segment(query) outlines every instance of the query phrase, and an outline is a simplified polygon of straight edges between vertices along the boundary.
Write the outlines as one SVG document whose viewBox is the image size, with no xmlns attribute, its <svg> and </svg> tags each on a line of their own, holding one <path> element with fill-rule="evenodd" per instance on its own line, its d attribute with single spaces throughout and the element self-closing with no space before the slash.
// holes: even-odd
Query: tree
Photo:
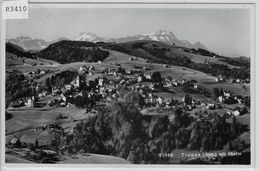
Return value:
<svg viewBox="0 0 260 171">
<path fill-rule="evenodd" d="M 124 73 L 126 72 L 125 69 L 120 66 L 118 69 L 118 73 L 126 74 Z"/>
<path fill-rule="evenodd" d="M 162 134 L 168 130 L 169 120 L 168 116 L 167 115 L 163 115 L 158 117 L 157 117 L 152 120 L 150 124 L 149 131 L 149 136 L 153 138 L 161 136 Z"/>
<path fill-rule="evenodd" d="M 214 94 L 214 97 L 217 98 L 219 97 L 220 93 L 218 88 L 214 88 L 213 90 Z"/>
<path fill-rule="evenodd" d="M 184 148 L 186 147 L 189 141 L 190 133 L 184 128 L 179 128 L 175 134 L 175 141 L 176 147 L 177 149 Z"/>
<path fill-rule="evenodd" d="M 221 88 L 219 94 L 220 95 L 222 95 L 223 97 L 224 93 L 223 88 Z"/>
<path fill-rule="evenodd" d="M 193 124 L 191 133 L 189 142 L 190 146 L 190 150 L 194 150 L 198 149 L 197 150 L 199 149 L 201 144 L 200 145 L 201 141 L 200 143 L 201 138 L 200 135 L 201 137 L 200 132 L 199 123 L 195 122 Z"/>
<path fill-rule="evenodd" d="M 232 118 L 231 126 L 230 130 L 231 128 L 230 132 L 231 130 L 231 136 L 234 137 L 237 135 L 237 125 L 236 118 L 234 115 Z"/>
<path fill-rule="evenodd" d="M 36 70 L 37 75 L 38 74 L 42 71 L 38 68 L 37 70 Z"/>
<path fill-rule="evenodd" d="M 43 150 L 41 148 L 40 150 L 37 154 L 37 160 L 42 160 L 44 156 L 43 154 Z"/>
<path fill-rule="evenodd" d="M 244 102 L 247 107 L 250 107 L 250 96 L 247 96 L 244 98 Z"/>
<path fill-rule="evenodd" d="M 34 149 L 38 149 L 39 148 L 39 144 L 37 139 L 36 139 L 34 147 L 36 148 Z"/>
<path fill-rule="evenodd" d="M 129 91 L 126 93 L 125 94 L 124 98 L 125 102 L 126 102 L 132 105 L 139 106 L 141 106 L 141 108 L 144 104 L 144 100 L 142 96 L 138 93 L 133 91 Z"/>
<path fill-rule="evenodd" d="M 201 144 L 201 148 L 203 151 L 207 151 L 210 150 L 211 145 L 210 144 L 210 135 L 209 134 L 205 136 L 202 138 Z"/>
<path fill-rule="evenodd" d="M 46 79 L 45 85 L 48 92 L 52 92 L 52 90 L 51 79 L 49 77 L 47 78 Z"/>
<path fill-rule="evenodd" d="M 135 163 L 136 159 L 136 156 L 133 151 L 130 151 L 129 156 L 128 154 L 127 160 L 131 162 L 131 163 Z"/>
<path fill-rule="evenodd" d="M 247 107 L 243 107 L 241 111 L 240 110 L 240 115 L 244 115 L 244 114 L 248 113 L 248 111 Z"/>
<path fill-rule="evenodd" d="M 185 104 L 190 105 L 192 102 L 192 97 L 188 95 L 185 95 L 184 98 L 184 103 L 187 103 Z"/>
<path fill-rule="evenodd" d="M 162 82 L 162 78 L 160 72 L 156 71 L 157 72 L 153 72 L 152 76 L 152 80 L 155 82 L 159 82 L 157 83 Z"/>
</svg>

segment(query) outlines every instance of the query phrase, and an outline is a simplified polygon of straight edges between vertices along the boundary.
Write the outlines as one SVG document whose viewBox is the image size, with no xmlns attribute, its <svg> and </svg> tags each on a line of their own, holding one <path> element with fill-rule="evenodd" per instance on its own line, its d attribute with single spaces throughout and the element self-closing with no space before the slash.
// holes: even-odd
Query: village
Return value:
<svg viewBox="0 0 260 171">
<path fill-rule="evenodd" d="M 176 105 L 181 105 L 189 111 L 199 106 L 202 109 L 208 109 L 212 110 L 218 108 L 222 108 L 223 104 L 241 104 L 245 102 L 241 95 L 233 95 L 230 90 L 219 89 L 217 94 L 213 100 L 199 100 L 192 98 L 192 95 L 188 95 L 188 93 L 177 99 L 171 96 L 164 96 L 156 95 L 160 92 L 170 92 L 184 87 L 190 91 L 195 93 L 207 94 L 211 93 L 196 80 L 176 79 L 169 77 L 162 77 L 159 72 L 151 72 L 144 74 L 143 71 L 147 70 L 146 66 L 140 69 L 124 69 L 118 64 L 114 64 L 119 68 L 115 69 L 102 68 L 100 71 L 95 70 L 93 65 L 88 66 L 84 65 L 79 67 L 76 74 L 77 76 L 70 82 L 60 87 L 53 86 L 50 93 L 44 87 L 38 83 L 35 87 L 35 95 L 28 98 L 10 104 L 9 109 L 24 106 L 31 108 L 42 106 L 40 102 L 43 98 L 49 97 L 51 100 L 44 104 L 46 107 L 57 106 L 64 107 L 75 106 L 77 101 L 82 100 L 86 96 L 88 101 L 91 105 L 89 106 L 85 104 L 87 107 L 87 111 L 89 111 L 96 108 L 96 103 L 105 103 L 120 100 L 119 96 L 119 92 L 122 87 L 135 92 L 139 95 L 143 102 L 143 108 L 152 107 L 164 109 L 163 108 L 173 107 Z M 43 76 L 46 74 L 44 70 L 39 70 L 38 68 L 37 72 L 28 72 L 23 74 L 28 77 L 28 73 L 33 78 Z M 236 116 L 240 115 L 240 110 L 228 110 L 227 114 L 231 115 L 232 114 Z M 223 83 L 226 80 L 221 76 L 215 78 L 217 84 L 219 82 Z M 233 83 L 240 83 L 240 80 L 237 80 Z M 167 65 L 162 65 L 162 67 L 170 67 Z M 129 61 L 134 60 L 129 57 Z"/>
<path fill-rule="evenodd" d="M 133 96 L 138 96 L 131 99 L 138 108 L 143 115 L 168 115 L 171 121 L 174 119 L 174 111 L 180 108 L 184 110 L 192 116 L 196 118 L 202 118 L 208 120 L 212 119 L 211 114 L 216 112 L 220 115 L 224 116 L 227 120 L 235 116 L 240 116 L 245 114 L 249 111 L 243 105 L 246 99 L 242 96 L 237 94 L 233 94 L 230 90 L 220 89 L 209 90 L 200 84 L 200 82 L 194 79 L 176 79 L 169 76 L 163 76 L 157 71 L 154 72 L 146 67 L 139 67 L 134 65 L 133 69 L 125 69 L 119 64 L 110 63 L 109 65 L 114 65 L 115 69 L 107 68 L 102 68 L 96 69 L 94 65 L 82 65 L 75 71 L 72 78 L 67 79 L 66 83 L 56 86 L 51 86 L 51 89 L 46 90 L 46 84 L 34 83 L 35 86 L 34 95 L 28 98 L 24 98 L 10 104 L 8 110 L 19 108 L 51 108 L 55 107 L 60 108 L 84 108 L 87 118 L 95 116 L 105 105 L 117 101 L 122 101 L 124 97 L 123 92 L 128 91 L 133 92 Z M 45 159 L 54 158 L 58 155 L 58 151 L 64 152 L 68 150 L 66 145 L 59 146 L 59 150 L 54 148 L 53 143 L 58 143 L 53 139 L 43 145 L 37 138 L 31 143 L 27 144 L 15 136 L 6 144 L 9 149 L 15 148 L 17 150 L 9 150 L 19 156 L 26 151 L 27 157 L 31 160 L 37 160 L 45 156 Z M 35 133 L 50 130 L 54 136 L 61 136 L 73 134 L 73 127 L 65 132 L 63 126 L 56 123 L 43 123 L 30 129 Z M 36 72 L 27 72 L 23 75 L 28 78 L 35 78 L 44 76 L 50 72 L 38 69 Z M 226 81 L 221 75 L 215 79 L 215 83 L 222 83 Z M 161 67 L 169 69 L 171 65 L 161 64 Z M 173 92 L 183 91 L 182 95 L 176 96 Z M 239 84 L 241 80 L 237 80 L 232 84 Z M 205 98 L 195 98 L 198 94 Z M 129 61 L 138 60 L 129 58 Z M 103 64 L 100 60 L 97 64 Z M 166 95 L 161 92 L 167 92 Z M 63 71 L 66 72 L 73 72 L 71 71 Z M 60 119 L 63 119 L 61 114 Z"/>
</svg>

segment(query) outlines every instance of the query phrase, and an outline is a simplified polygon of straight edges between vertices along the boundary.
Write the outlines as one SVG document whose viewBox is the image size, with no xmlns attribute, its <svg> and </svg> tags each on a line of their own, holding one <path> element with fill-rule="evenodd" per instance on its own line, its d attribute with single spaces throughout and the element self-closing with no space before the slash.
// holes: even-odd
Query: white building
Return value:
<svg viewBox="0 0 260 171">
<path fill-rule="evenodd" d="M 101 77 L 98 81 L 98 85 L 101 86 L 103 86 L 103 81 L 104 81 Z"/>
<path fill-rule="evenodd" d="M 237 110 L 236 110 L 232 112 L 234 116 L 239 116 L 240 114 L 241 113 Z"/>
<path fill-rule="evenodd" d="M 166 82 L 166 87 L 171 87 L 172 85 L 173 84 L 169 81 Z"/>
<path fill-rule="evenodd" d="M 40 75 L 44 75 L 46 72 L 44 71 L 40 71 Z"/>
<path fill-rule="evenodd" d="M 92 66 L 89 66 L 88 70 L 94 70 L 94 66 L 90 65 Z"/>
<path fill-rule="evenodd" d="M 65 102 L 66 102 L 66 98 L 63 93 L 62 95 L 61 93 L 61 99 Z"/>
<path fill-rule="evenodd" d="M 242 81 L 240 79 L 236 79 L 236 83 L 240 83 Z"/>
<path fill-rule="evenodd" d="M 137 80 L 138 82 L 142 82 L 142 76 L 138 76 Z"/>
<path fill-rule="evenodd" d="M 148 80 L 151 80 L 152 79 L 151 75 L 147 74 L 146 76 L 145 74 L 145 78 Z"/>
<path fill-rule="evenodd" d="M 158 97 L 156 100 L 156 102 L 160 105 L 164 104 L 163 103 L 163 98 L 162 97 Z"/>
<path fill-rule="evenodd" d="M 226 92 L 224 92 L 224 96 L 228 98 L 231 97 L 230 93 Z"/>
<path fill-rule="evenodd" d="M 150 90 L 154 90 L 154 84 L 151 84 L 148 86 Z"/>
<path fill-rule="evenodd" d="M 178 86 L 178 82 L 174 81 L 172 81 L 172 85 L 176 87 Z"/>
<path fill-rule="evenodd" d="M 30 97 L 27 101 L 28 102 L 24 104 L 28 107 L 32 107 L 32 99 Z"/>
<path fill-rule="evenodd" d="M 219 96 L 218 99 L 220 103 L 223 103 L 223 96 Z"/>
<path fill-rule="evenodd" d="M 70 90 L 72 86 L 70 84 L 66 84 L 65 87 L 66 90 Z"/>
</svg>

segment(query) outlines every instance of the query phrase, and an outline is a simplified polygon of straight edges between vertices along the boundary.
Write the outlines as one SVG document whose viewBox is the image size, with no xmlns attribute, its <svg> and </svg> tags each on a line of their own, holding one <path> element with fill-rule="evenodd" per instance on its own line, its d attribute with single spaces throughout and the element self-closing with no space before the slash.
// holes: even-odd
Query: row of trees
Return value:
<svg viewBox="0 0 260 171">
<path fill-rule="evenodd" d="M 199 47 L 196 51 L 196 49 L 192 49 L 192 52 L 198 54 L 205 56 L 214 57 L 214 56 L 218 56 L 218 55 L 214 53 L 204 49 L 200 48 Z"/>
<path fill-rule="evenodd" d="M 238 66 L 246 69 L 250 68 L 250 58 L 242 57 L 238 57 L 240 58 L 224 58 L 220 59 L 220 60 L 235 66 Z"/>
<path fill-rule="evenodd" d="M 214 75 L 212 76 L 217 76 L 222 75 L 223 77 L 235 79 L 250 79 L 250 68 L 245 69 L 243 68 L 236 68 L 230 69 L 227 65 L 217 64 L 212 63 L 206 64 L 205 63 L 203 64 L 191 63 L 187 66 L 190 68 L 201 71 L 207 73 Z"/>
</svg>

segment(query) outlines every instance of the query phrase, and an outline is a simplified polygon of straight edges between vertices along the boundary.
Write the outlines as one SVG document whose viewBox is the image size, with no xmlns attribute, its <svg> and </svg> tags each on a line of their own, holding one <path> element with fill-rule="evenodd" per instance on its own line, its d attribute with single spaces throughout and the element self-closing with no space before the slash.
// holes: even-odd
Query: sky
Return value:
<svg viewBox="0 0 260 171">
<path fill-rule="evenodd" d="M 210 50 L 222 55 L 231 56 L 250 56 L 250 13 L 249 9 L 218 9 L 212 9 L 162 8 L 51 8 L 35 7 L 30 9 L 29 14 L 29 19 L 13 20 L 7 20 L 6 25 L 6 35 L 7 39 L 11 38 L 15 38 L 19 36 L 29 36 L 32 38 L 40 38 L 48 41 L 57 39 L 63 37 L 73 39 L 77 37 L 84 32 L 91 32 L 103 37 L 110 38 L 114 38 L 155 32 L 161 29 L 165 30 L 172 31 L 179 40 L 186 40 L 192 43 L 198 41 L 205 45 Z"/>
</svg>

